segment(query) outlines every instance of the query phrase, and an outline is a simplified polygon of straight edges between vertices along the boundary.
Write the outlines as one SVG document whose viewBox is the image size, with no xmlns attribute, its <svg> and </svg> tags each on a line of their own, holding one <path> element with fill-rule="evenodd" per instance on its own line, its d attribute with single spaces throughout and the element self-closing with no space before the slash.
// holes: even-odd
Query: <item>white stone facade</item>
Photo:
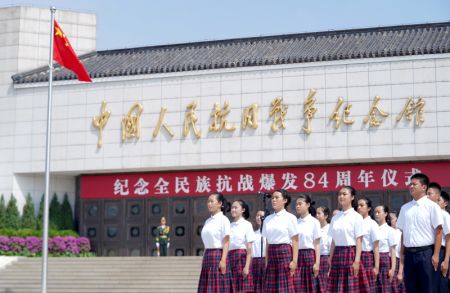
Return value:
<svg viewBox="0 0 450 293">
<path fill-rule="evenodd" d="M 432 55 L 368 59 L 251 67 L 244 68 L 95 79 L 92 84 L 73 81 L 55 82 L 53 91 L 52 158 L 51 166 L 53 190 L 74 195 L 76 174 L 97 173 L 281 166 L 436 160 L 450 160 L 450 54 Z M 15 67 L 6 72 L 1 81 L 4 95 L 0 97 L 0 167 L 0 193 L 9 194 L 12 190 L 19 198 L 31 191 L 37 202 L 43 191 L 47 94 L 46 84 L 28 84 L 12 86 L 10 76 L 25 68 Z M 121 121 L 135 101 L 141 103 L 144 108 L 141 118 L 141 139 L 121 142 Z M 237 128 L 234 132 L 209 133 L 208 128 L 212 121 L 210 117 L 215 101 L 222 105 L 228 100 L 232 109 L 227 120 Z M 423 124 L 417 127 L 413 122 L 395 121 L 409 96 L 416 98 L 423 97 L 426 103 Z M 355 120 L 353 126 L 342 125 L 337 131 L 329 118 L 340 95 L 353 106 L 350 117 Z M 269 116 L 271 100 L 280 95 L 284 103 L 289 106 L 286 118 L 286 129 L 273 133 L 270 128 L 272 120 Z M 197 139 L 192 132 L 184 139 L 182 130 L 186 106 L 194 100 L 198 102 L 197 114 L 203 137 Z M 313 132 L 308 135 L 302 129 L 305 123 L 303 105 L 310 88 L 316 89 L 316 113 L 312 121 Z M 111 116 L 104 130 L 104 146 L 97 149 L 98 130 L 92 126 L 92 117 L 100 115 L 101 101 L 106 100 Z M 377 129 L 362 122 L 368 113 L 375 96 L 381 96 L 380 107 L 389 115 Z M 259 104 L 259 126 L 256 130 L 240 129 L 243 109 L 253 103 Z M 172 139 L 163 128 L 154 140 L 152 134 L 158 120 L 161 107 L 168 107 L 165 122 L 174 130 L 175 135 Z"/>
</svg>

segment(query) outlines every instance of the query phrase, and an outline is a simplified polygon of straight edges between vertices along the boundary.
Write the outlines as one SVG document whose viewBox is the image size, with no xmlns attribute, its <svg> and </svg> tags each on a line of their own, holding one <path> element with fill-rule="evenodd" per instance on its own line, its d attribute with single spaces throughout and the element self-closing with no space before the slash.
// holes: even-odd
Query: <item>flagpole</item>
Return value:
<svg viewBox="0 0 450 293">
<path fill-rule="evenodd" d="M 53 69 L 53 57 L 54 35 L 54 24 L 55 14 L 56 8 L 51 6 L 50 11 L 51 11 L 50 28 L 51 26 L 50 35 L 49 67 L 48 96 L 47 114 L 46 147 L 45 177 L 45 188 L 44 205 L 42 247 L 42 262 L 41 285 L 41 293 L 46 293 L 47 291 L 48 251 L 48 233 L 49 211 L 49 192 L 50 170 L 51 141 L 51 125 L 52 103 L 52 91 Z"/>
</svg>

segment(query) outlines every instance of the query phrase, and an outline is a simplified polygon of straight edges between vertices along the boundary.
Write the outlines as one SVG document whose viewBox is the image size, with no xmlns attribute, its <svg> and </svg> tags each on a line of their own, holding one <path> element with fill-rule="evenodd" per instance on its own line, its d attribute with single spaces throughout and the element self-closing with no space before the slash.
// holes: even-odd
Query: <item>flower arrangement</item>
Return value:
<svg viewBox="0 0 450 293">
<path fill-rule="evenodd" d="M 13 236 L 9 237 L 5 236 L 0 236 L 0 255 L 17 256 L 42 256 L 42 239 L 34 236 L 24 237 L 19 237 Z M 64 236 L 49 237 L 48 248 L 48 253 L 52 256 L 92 256 L 89 239 L 82 237 Z"/>
</svg>

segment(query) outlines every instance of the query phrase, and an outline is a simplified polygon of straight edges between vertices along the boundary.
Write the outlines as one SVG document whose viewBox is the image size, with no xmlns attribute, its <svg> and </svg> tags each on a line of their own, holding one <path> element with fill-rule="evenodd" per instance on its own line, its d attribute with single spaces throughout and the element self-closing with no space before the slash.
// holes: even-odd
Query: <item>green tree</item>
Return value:
<svg viewBox="0 0 450 293">
<path fill-rule="evenodd" d="M 43 224 L 44 205 L 44 194 L 43 194 L 40 201 L 38 214 L 37 219 L 37 226 L 39 230 L 42 230 Z"/>
<path fill-rule="evenodd" d="M 0 198 L 0 229 L 4 229 L 5 228 L 6 214 L 6 206 L 4 198 L 4 197 L 3 193 Z"/>
<path fill-rule="evenodd" d="M 24 229 L 36 229 L 36 221 L 34 204 L 31 196 L 28 192 L 28 194 L 26 198 L 26 202 L 23 208 L 22 219 L 21 227 Z"/>
<path fill-rule="evenodd" d="M 14 196 L 13 197 L 12 193 L 10 199 L 6 208 L 6 215 L 5 224 L 6 228 L 15 229 L 17 229 L 16 230 L 20 228 L 20 217 L 19 212 L 17 206 L 17 202 Z"/>
<path fill-rule="evenodd" d="M 61 205 L 56 194 L 55 192 L 50 203 L 49 212 L 49 228 L 52 229 L 60 229 L 61 225 Z"/>
<path fill-rule="evenodd" d="M 65 230 L 73 230 L 74 228 L 73 221 L 73 214 L 72 210 L 68 197 L 67 192 L 64 196 L 63 202 L 61 206 L 61 225 L 60 229 Z"/>
</svg>

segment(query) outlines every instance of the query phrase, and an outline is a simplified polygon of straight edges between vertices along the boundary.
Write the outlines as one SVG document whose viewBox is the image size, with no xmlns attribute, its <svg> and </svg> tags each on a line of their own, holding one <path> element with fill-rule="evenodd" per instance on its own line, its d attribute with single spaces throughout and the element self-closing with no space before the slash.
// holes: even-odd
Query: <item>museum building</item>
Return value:
<svg viewBox="0 0 450 293">
<path fill-rule="evenodd" d="M 89 237 L 98 255 L 155 255 L 154 231 L 164 215 L 172 229 L 170 255 L 202 255 L 203 247 L 199 234 L 208 213 L 205 200 L 212 191 L 222 192 L 228 200 L 243 199 L 251 205 L 252 222 L 256 209 L 263 209 L 264 195 L 282 187 L 295 195 L 309 193 L 317 204 L 337 208 L 337 191 L 340 185 L 353 185 L 358 191 L 358 195 L 370 198 L 375 206 L 382 203 L 397 211 L 410 197 L 408 190 L 409 176 L 421 171 L 448 190 L 450 183 L 450 22 L 417 24 L 208 41 L 100 51 L 95 50 L 96 15 L 58 10 L 57 20 L 74 46 L 93 81 L 88 83 L 79 82 L 74 74 L 57 65 L 54 71 L 51 164 L 52 183 L 51 192 L 68 193 L 73 203 L 80 234 Z M 48 81 L 49 74 L 44 55 L 48 56 L 48 45 L 44 40 L 50 22 L 44 10 L 30 7 L 1 8 L 6 24 L 0 34 L 0 62 L 7 64 L 0 77 L 0 192 L 6 195 L 13 193 L 23 204 L 23 197 L 29 192 L 37 203 L 43 191 Z"/>
</svg>

